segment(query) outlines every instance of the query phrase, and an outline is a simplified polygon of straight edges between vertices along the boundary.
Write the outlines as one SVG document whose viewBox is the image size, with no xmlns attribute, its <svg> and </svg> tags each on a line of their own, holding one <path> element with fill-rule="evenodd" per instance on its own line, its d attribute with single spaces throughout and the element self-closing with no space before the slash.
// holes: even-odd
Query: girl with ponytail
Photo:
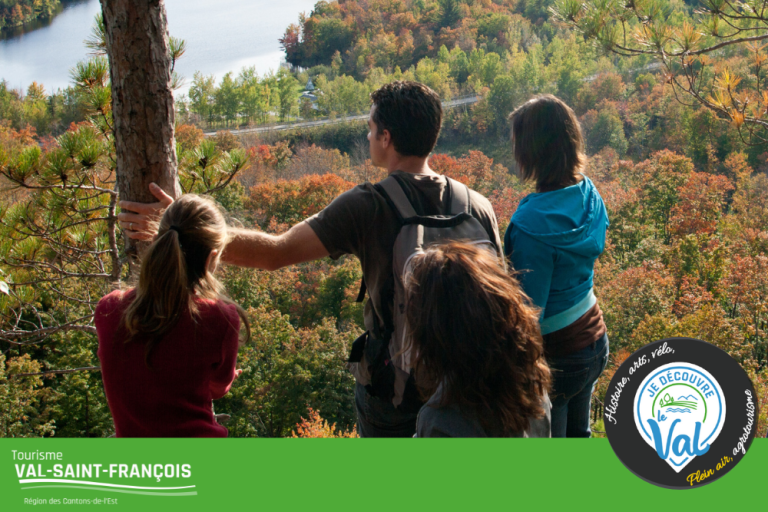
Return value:
<svg viewBox="0 0 768 512">
<path fill-rule="evenodd" d="M 226 296 L 222 284 L 213 276 L 228 237 L 225 219 L 213 201 L 196 195 L 185 195 L 172 203 L 161 218 L 155 239 L 143 255 L 141 272 L 135 288 L 115 291 L 102 298 L 96 309 L 95 320 L 99 342 L 98 352 L 106 395 L 114 420 L 117 437 L 227 437 L 227 429 L 215 421 L 211 400 L 223 397 L 242 370 L 236 370 L 237 349 L 250 339 L 250 329 L 244 311 Z M 244 335 L 239 334 L 242 323 Z"/>
</svg>

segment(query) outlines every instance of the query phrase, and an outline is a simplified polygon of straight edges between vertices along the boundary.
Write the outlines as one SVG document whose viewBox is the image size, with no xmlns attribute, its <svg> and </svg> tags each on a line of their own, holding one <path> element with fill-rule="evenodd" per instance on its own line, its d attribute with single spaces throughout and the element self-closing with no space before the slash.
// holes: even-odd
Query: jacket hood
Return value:
<svg viewBox="0 0 768 512">
<path fill-rule="evenodd" d="M 584 176 L 582 181 L 575 185 L 549 192 L 530 194 L 523 199 L 510 220 L 514 226 L 533 238 L 556 248 L 588 257 L 596 257 L 604 250 L 606 229 L 609 225 L 607 214 L 603 201 L 591 180 Z"/>
</svg>

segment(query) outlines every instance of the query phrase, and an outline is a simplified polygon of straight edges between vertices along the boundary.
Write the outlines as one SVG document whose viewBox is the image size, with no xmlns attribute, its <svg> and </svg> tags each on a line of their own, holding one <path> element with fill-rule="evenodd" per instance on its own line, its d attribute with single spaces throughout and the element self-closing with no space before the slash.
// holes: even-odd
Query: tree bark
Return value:
<svg viewBox="0 0 768 512">
<path fill-rule="evenodd" d="M 171 58 L 165 8 L 163 0 L 100 0 L 105 26 L 110 69 L 116 154 L 117 189 L 121 200 L 152 202 L 156 201 L 147 188 L 151 182 L 155 182 L 175 199 L 181 194 L 178 177 L 174 135 L 175 109 L 171 86 Z M 126 237 L 126 251 L 131 255 L 138 253 L 134 242 Z"/>
</svg>

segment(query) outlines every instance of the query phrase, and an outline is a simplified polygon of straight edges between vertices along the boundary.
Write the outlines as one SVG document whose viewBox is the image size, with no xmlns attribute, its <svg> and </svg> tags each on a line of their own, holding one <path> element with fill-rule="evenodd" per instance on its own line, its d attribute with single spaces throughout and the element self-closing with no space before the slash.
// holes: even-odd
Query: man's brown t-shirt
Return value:
<svg viewBox="0 0 768 512">
<path fill-rule="evenodd" d="M 371 298 L 365 305 L 365 325 L 367 330 L 374 330 L 374 309 L 378 316 L 379 326 L 383 331 L 386 314 L 391 322 L 394 299 L 393 250 L 395 240 L 400 228 L 397 215 L 385 198 L 371 183 L 364 183 L 340 195 L 322 211 L 308 219 L 308 223 L 330 254 L 331 258 L 336 259 L 345 254 L 353 254 L 360 260 L 365 282 Z M 413 174 L 396 171 L 392 174 L 400 177 L 406 194 L 418 215 L 437 215 L 446 214 L 448 197 L 445 176 L 430 174 Z M 499 256 L 503 259 L 496 217 L 489 201 L 477 192 L 469 191 L 472 214 L 488 232 L 489 238 L 496 246 Z"/>
</svg>

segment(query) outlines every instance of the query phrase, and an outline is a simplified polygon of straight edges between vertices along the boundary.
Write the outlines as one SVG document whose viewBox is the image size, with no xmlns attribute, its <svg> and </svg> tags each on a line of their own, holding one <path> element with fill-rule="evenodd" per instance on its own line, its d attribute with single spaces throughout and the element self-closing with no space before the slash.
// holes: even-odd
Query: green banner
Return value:
<svg viewBox="0 0 768 512">
<path fill-rule="evenodd" d="M 765 499 L 760 490 L 768 475 L 768 440 L 757 439 L 743 461 L 723 478 L 703 487 L 684 492 L 658 488 L 632 475 L 614 455 L 607 440 L 467 439 L 384 440 L 378 439 L 240 439 L 214 440 L 168 439 L 17 439 L 0 439 L 0 511 L 28 510 L 32 507 L 111 507 L 115 510 L 210 510 L 245 507 L 249 510 L 460 510 L 517 509 L 528 506 L 551 510 L 645 510 L 649 508 L 708 510 L 755 506 L 765 508 Z"/>
</svg>

